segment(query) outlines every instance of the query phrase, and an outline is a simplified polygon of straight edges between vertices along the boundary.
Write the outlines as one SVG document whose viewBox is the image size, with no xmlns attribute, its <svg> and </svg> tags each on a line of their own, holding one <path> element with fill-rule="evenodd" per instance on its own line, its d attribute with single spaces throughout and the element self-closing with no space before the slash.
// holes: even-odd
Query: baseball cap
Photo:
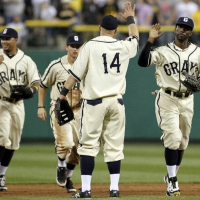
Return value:
<svg viewBox="0 0 200 200">
<path fill-rule="evenodd" d="M 6 30 L 5 28 L 1 34 L 0 32 L 0 38 L 4 37 L 13 38 L 11 37 L 15 38 L 18 38 L 18 34 L 17 31 L 11 28 L 6 28 Z"/>
<path fill-rule="evenodd" d="M 108 15 L 103 17 L 100 25 L 102 25 L 100 26 L 107 30 L 113 30 L 117 28 L 118 27 L 118 23 L 117 18 L 111 15 Z"/>
<path fill-rule="evenodd" d="M 192 31 L 194 27 L 194 23 L 193 20 L 187 17 L 181 17 L 177 20 L 176 25 L 185 25 L 190 27 Z"/>
<path fill-rule="evenodd" d="M 82 38 L 76 34 L 72 35 L 70 35 L 67 39 L 66 45 L 67 43 L 67 45 L 74 44 L 82 45 L 83 41 L 82 43 Z"/>
</svg>

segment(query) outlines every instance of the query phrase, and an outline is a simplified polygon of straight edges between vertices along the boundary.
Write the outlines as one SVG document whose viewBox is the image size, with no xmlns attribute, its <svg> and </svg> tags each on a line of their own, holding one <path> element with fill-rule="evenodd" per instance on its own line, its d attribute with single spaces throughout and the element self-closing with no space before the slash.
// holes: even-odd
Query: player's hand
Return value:
<svg viewBox="0 0 200 200">
<path fill-rule="evenodd" d="M 156 39 L 161 37 L 164 33 L 163 32 L 159 33 L 159 32 L 161 28 L 160 24 L 159 23 L 155 23 L 157 24 L 152 25 L 149 32 L 149 37 L 148 41 L 153 43 L 155 40 Z"/>
<path fill-rule="evenodd" d="M 38 108 L 38 113 L 37 111 L 38 117 L 38 118 L 42 119 L 44 122 L 46 120 L 47 114 L 45 108 Z"/>
<path fill-rule="evenodd" d="M 119 15 L 125 19 L 127 19 L 127 17 L 132 16 L 134 17 L 135 15 L 135 4 L 132 6 L 130 2 L 126 2 L 124 5 L 124 13 L 119 13 Z"/>
</svg>

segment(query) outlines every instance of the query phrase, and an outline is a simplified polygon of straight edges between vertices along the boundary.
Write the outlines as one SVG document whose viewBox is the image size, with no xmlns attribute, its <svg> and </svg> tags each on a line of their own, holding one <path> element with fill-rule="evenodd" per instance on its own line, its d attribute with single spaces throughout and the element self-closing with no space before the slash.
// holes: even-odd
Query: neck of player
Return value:
<svg viewBox="0 0 200 200">
<path fill-rule="evenodd" d="M 189 44 L 188 40 L 181 41 L 176 38 L 175 39 L 175 45 L 182 49 L 184 49 L 188 48 Z"/>
</svg>

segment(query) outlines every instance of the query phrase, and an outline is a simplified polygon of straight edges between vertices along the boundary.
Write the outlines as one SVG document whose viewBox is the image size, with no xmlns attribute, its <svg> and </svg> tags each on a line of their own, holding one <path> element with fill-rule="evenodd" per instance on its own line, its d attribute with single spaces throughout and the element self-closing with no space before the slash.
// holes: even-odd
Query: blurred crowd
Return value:
<svg viewBox="0 0 200 200">
<path fill-rule="evenodd" d="M 103 15 L 111 14 L 117 17 L 120 25 L 124 25 L 127 23 L 118 14 L 119 12 L 123 12 L 123 5 L 128 0 L 0 0 L 0 26 L 6 26 L 14 28 L 19 32 L 19 47 L 24 48 L 27 46 L 33 47 L 42 46 L 63 46 L 63 40 L 65 40 L 67 36 L 73 32 L 73 25 L 83 24 L 86 25 L 98 25 Z M 135 20 L 137 25 L 140 26 L 148 27 L 155 23 L 159 23 L 163 26 L 169 26 L 174 25 L 177 19 L 182 16 L 192 18 L 196 26 L 200 26 L 200 0 L 130 0 L 131 2 L 136 4 L 136 15 Z M 71 25 L 68 27 L 47 27 L 49 28 L 41 27 L 36 27 L 34 28 L 26 27 L 25 22 L 27 20 L 39 20 L 67 20 Z M 159 40 L 160 45 L 172 40 L 174 36 L 172 32 L 166 32 Z M 82 33 L 85 42 L 86 41 L 98 35 L 98 32 L 91 32 L 90 31 Z M 140 32 L 140 46 L 144 45 L 148 36 L 148 32 Z M 193 37 L 197 42 L 200 42 L 200 37 L 198 33 L 195 33 Z M 124 38 L 125 34 L 120 33 L 116 36 L 120 39 Z"/>
</svg>

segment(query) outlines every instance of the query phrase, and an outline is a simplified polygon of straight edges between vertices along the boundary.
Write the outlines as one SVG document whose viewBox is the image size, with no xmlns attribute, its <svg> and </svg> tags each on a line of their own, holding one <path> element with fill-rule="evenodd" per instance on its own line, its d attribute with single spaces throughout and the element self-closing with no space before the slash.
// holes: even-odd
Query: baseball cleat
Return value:
<svg viewBox="0 0 200 200">
<path fill-rule="evenodd" d="M 76 191 L 77 190 L 73 187 L 73 183 L 72 180 L 68 177 L 66 181 L 66 189 L 68 193 L 75 193 Z"/>
<path fill-rule="evenodd" d="M 117 190 L 111 190 L 109 194 L 109 197 L 112 198 L 119 198 L 119 191 Z"/>
<path fill-rule="evenodd" d="M 81 187 L 79 190 L 80 191 L 75 194 L 71 195 L 71 198 L 80 198 L 87 199 L 91 199 L 91 191 L 87 191 L 87 190 L 83 192 L 81 191 Z"/>
<path fill-rule="evenodd" d="M 164 177 L 164 181 L 167 185 L 166 195 L 169 196 L 180 196 L 180 190 L 179 190 L 177 177 L 173 177 L 169 178 L 168 175 L 168 174 Z"/>
<path fill-rule="evenodd" d="M 6 179 L 4 175 L 1 175 L 0 178 L 0 191 L 7 191 L 7 189 L 5 181 Z"/>
<path fill-rule="evenodd" d="M 66 183 L 66 168 L 64 167 L 57 167 L 57 176 L 56 180 L 57 184 L 61 187 L 65 187 Z"/>
</svg>

